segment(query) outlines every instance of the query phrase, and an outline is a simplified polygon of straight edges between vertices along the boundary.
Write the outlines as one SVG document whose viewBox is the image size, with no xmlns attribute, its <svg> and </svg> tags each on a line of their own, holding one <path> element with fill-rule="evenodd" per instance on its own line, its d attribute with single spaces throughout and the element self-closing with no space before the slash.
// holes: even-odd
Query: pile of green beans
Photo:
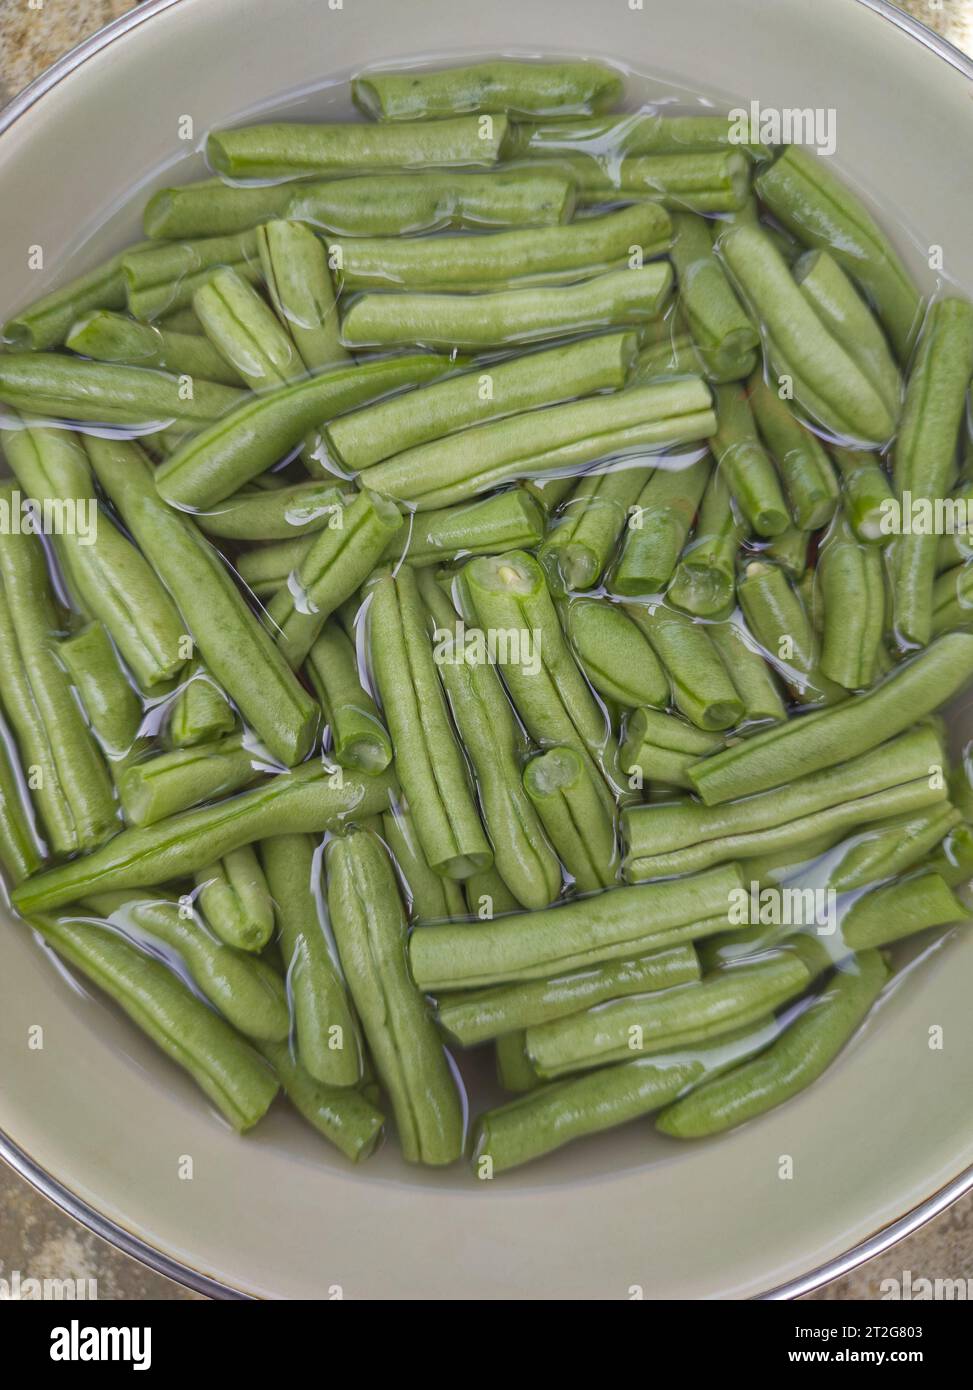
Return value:
<svg viewBox="0 0 973 1390">
<path fill-rule="evenodd" d="M 973 305 L 953 294 L 928 303 L 864 202 L 807 150 L 743 141 L 730 117 L 625 109 L 625 76 L 605 62 L 495 60 L 461 66 L 361 72 L 349 84 L 355 120 L 242 126 L 207 135 L 208 179 L 151 193 L 142 241 L 12 313 L 3 327 L 0 511 L 0 865 L 12 905 L 44 945 L 121 1007 L 238 1131 L 256 1125 L 278 1093 L 348 1161 L 368 1158 L 391 1120 L 405 1160 L 439 1167 L 469 1156 L 480 1181 L 653 1111 L 662 1135 L 695 1139 L 753 1119 L 816 1080 L 860 1027 L 905 954 L 966 920 L 973 877 L 973 779 L 968 752 L 952 763 L 941 710 L 973 682 L 973 489 L 965 430 L 973 363 Z M 465 1053 L 484 1046 L 508 1101 L 485 1108 Z M 906 525 L 917 501 L 956 523 L 933 529 Z"/>
</svg>

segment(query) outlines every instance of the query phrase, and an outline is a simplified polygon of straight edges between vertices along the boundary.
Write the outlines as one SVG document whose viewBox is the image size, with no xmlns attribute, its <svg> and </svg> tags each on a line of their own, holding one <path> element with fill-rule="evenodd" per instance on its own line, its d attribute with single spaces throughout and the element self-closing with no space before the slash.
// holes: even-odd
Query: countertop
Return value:
<svg viewBox="0 0 973 1390">
<path fill-rule="evenodd" d="M 193 1300 L 199 1296 L 154 1273 L 118 1251 L 67 1216 L 0 1161 L 0 1279 L 19 1269 L 24 1277 L 95 1279 L 100 1299 Z M 32 8 L 26 0 L 0 0 L 0 104 L 4 103 L 67 50 L 111 20 L 135 6 L 128 0 L 43 0 L 40 8 Z M 867 1300 L 879 1298 L 881 1281 L 909 1270 L 915 1278 L 973 1278 L 973 1197 L 971 1193 L 923 1228 L 882 1255 L 808 1296 L 816 1300 Z M 973 0 L 914 0 L 901 6 L 965 50 L 973 54 Z"/>
</svg>

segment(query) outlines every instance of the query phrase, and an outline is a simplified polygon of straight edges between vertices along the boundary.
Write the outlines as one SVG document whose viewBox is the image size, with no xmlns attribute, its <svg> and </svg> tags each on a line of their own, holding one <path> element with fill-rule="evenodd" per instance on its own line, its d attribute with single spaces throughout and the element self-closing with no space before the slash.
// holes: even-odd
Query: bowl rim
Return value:
<svg viewBox="0 0 973 1390">
<path fill-rule="evenodd" d="M 94 1208 L 35 1162 L 10 1136 L 0 1129 L 0 1157 L 32 1187 L 89 1230 L 150 1269 L 191 1290 L 217 1300 L 249 1300 L 254 1296 L 228 1285 L 166 1254 Z M 757 1295 L 760 1300 L 786 1301 L 800 1297 L 847 1273 L 912 1234 L 973 1188 L 973 1164 L 907 1212 L 843 1253 L 801 1276 Z M 90 59 L 128 32 L 176 5 L 181 0 L 144 0 L 67 51 L 0 110 L 0 137 L 47 93 Z M 909 35 L 973 82 L 973 60 L 945 38 L 888 0 L 855 0 L 860 5 Z"/>
</svg>

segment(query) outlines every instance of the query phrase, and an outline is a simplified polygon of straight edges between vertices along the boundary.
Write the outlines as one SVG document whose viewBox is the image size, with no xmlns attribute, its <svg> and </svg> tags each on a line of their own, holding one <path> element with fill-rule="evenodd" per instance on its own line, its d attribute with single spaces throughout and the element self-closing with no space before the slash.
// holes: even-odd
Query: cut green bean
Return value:
<svg viewBox="0 0 973 1390">
<path fill-rule="evenodd" d="M 276 1080 L 257 1053 L 219 1015 L 198 999 L 181 980 L 159 961 L 124 941 L 117 932 L 82 919 L 44 917 L 34 917 L 30 924 L 49 946 L 114 1000 L 169 1058 L 185 1069 L 234 1128 L 241 1131 L 251 1128 L 266 1113 L 278 1089 Z"/>
<path fill-rule="evenodd" d="M 459 430 L 538 407 L 623 387 L 636 350 L 633 334 L 608 334 L 521 356 L 418 389 L 406 396 L 393 397 L 337 418 L 323 431 L 329 453 L 349 470 L 362 470 L 393 455 Z"/>
<path fill-rule="evenodd" d="M 29 796 L 12 737 L 4 723 L 0 719 L 0 861 L 7 883 L 13 887 L 40 870 L 45 860 L 29 802 Z M 2 697 L 4 682 L 0 681 L 0 697 Z"/>
<path fill-rule="evenodd" d="M 748 400 L 761 438 L 776 463 L 785 487 L 794 524 L 800 531 L 813 531 L 828 523 L 838 502 L 839 488 L 834 469 L 817 436 L 797 420 L 786 402 L 765 381 L 761 370 L 752 374 L 747 383 Z"/>
<path fill-rule="evenodd" d="M 275 836 L 262 842 L 259 856 L 273 903 L 293 1014 L 299 1063 L 315 1081 L 332 1086 L 351 1086 L 360 1082 L 362 1071 L 362 1045 L 354 1013 L 322 921 L 318 901 L 321 890 L 321 867 L 312 837 L 303 835 Z"/>
<path fill-rule="evenodd" d="M 196 985 L 230 1024 L 245 1036 L 260 1041 L 280 1041 L 287 1038 L 290 1025 L 287 996 L 279 975 L 265 961 L 220 942 L 209 932 L 188 898 L 178 899 L 166 893 L 118 892 L 91 895 L 84 904 L 108 925 L 140 945 L 156 941 L 176 952 Z"/>
<path fill-rule="evenodd" d="M 527 1054 L 543 1077 L 555 1077 L 592 1066 L 628 1060 L 636 1052 L 678 1048 L 711 1039 L 761 1021 L 778 1006 L 802 992 L 811 981 L 811 971 L 797 955 L 781 951 L 758 962 L 735 965 L 708 975 L 701 982 L 678 986 L 670 990 L 606 1003 L 581 1013 L 528 1028 L 526 1038 Z"/>
<path fill-rule="evenodd" d="M 874 445 L 884 445 L 895 431 L 896 417 L 851 356 L 830 331 L 795 283 L 789 266 L 766 233 L 757 225 L 730 226 L 718 240 L 719 251 L 761 327 L 772 373 L 779 378 L 789 377 L 795 401 L 832 434 Z"/>
<path fill-rule="evenodd" d="M 399 388 L 414 385 L 449 371 L 449 363 L 438 357 L 412 357 L 335 369 L 249 401 L 210 429 L 203 429 L 186 441 L 163 463 L 156 476 L 161 495 L 176 507 L 205 510 L 222 501 L 285 457 L 313 430 L 330 417 Z"/>
<path fill-rule="evenodd" d="M 547 823 L 526 781 L 522 785 L 520 763 L 524 750 L 524 740 L 499 677 L 489 659 L 489 653 L 467 645 L 465 629 L 451 603 L 428 571 L 419 577 L 418 588 L 432 618 L 435 657 L 459 736 L 473 769 L 485 827 L 493 849 L 494 864 L 501 877 L 525 908 L 544 908 L 559 895 L 562 879 L 561 866 L 545 840 L 542 824 Z"/>
<path fill-rule="evenodd" d="M 691 945 L 680 945 L 633 960 L 614 961 L 591 970 L 571 973 L 544 980 L 522 982 L 486 990 L 451 994 L 439 1000 L 438 1019 L 444 1031 L 461 1046 L 469 1047 L 498 1036 L 548 1022 L 621 997 L 651 993 L 698 980 L 700 973 L 696 953 Z"/>
<path fill-rule="evenodd" d="M 86 312 L 99 309 L 118 310 L 124 308 L 126 303 L 125 283 L 121 268 L 122 258 L 136 248 L 129 247 L 99 266 L 33 302 L 3 324 L 3 336 L 14 348 L 42 351 L 58 346 L 63 343 L 74 323 Z"/>
<path fill-rule="evenodd" d="M 880 553 L 876 548 L 863 545 L 857 540 L 843 515 L 839 515 L 832 524 L 819 553 L 817 569 L 824 609 L 824 626 L 819 667 L 823 675 L 848 690 L 863 690 L 872 684 L 876 674 L 878 655 L 884 641 L 886 602 L 884 571 Z"/>
<path fill-rule="evenodd" d="M 762 554 L 780 567 L 795 583 L 801 580 L 807 572 L 807 564 L 810 534 L 794 527 L 790 527 L 772 539 L 762 548 Z"/>
<path fill-rule="evenodd" d="M 348 490 L 322 479 L 268 490 L 254 488 L 233 494 L 211 511 L 197 513 L 193 519 L 207 534 L 238 541 L 269 540 L 286 540 L 308 536 L 334 525 L 350 498 Z"/>
<path fill-rule="evenodd" d="M 274 906 L 262 869 L 252 846 L 246 845 L 231 851 L 221 860 L 197 870 L 194 876 L 198 894 L 198 905 L 206 921 L 218 937 L 227 944 L 248 951 L 260 951 L 269 941 L 274 929 Z"/>
<path fill-rule="evenodd" d="M 571 285 L 496 290 L 481 294 L 399 293 L 368 292 L 355 299 L 342 321 L 342 343 L 352 349 L 404 347 L 418 345 L 435 352 L 472 351 L 540 341 L 651 321 L 661 313 L 672 289 L 672 274 L 668 262 L 654 261 L 635 269 L 614 270 Z"/>
<path fill-rule="evenodd" d="M 540 1084 L 540 1079 L 526 1055 L 523 1030 L 505 1034 L 496 1040 L 495 1049 L 498 1081 L 503 1090 L 514 1093 L 526 1093 Z"/>
<path fill-rule="evenodd" d="M 292 337 L 257 292 L 230 266 L 216 270 L 193 295 L 193 307 L 209 340 L 252 391 L 260 393 L 284 387 L 300 379 L 304 374 L 304 364 Z"/>
<path fill-rule="evenodd" d="M 257 234 L 258 250 L 264 277 L 274 308 L 296 346 L 306 368 L 313 371 L 348 362 L 350 354 L 340 345 L 338 314 L 327 254 L 321 241 L 298 221 L 273 220 L 261 227 Z"/>
<path fill-rule="evenodd" d="M 745 203 L 750 191 L 751 161 L 738 148 L 714 152 L 627 156 L 601 161 L 566 154 L 560 162 L 570 169 L 579 184 L 579 202 L 589 205 L 634 200 L 657 202 L 664 208 L 695 213 L 714 213 L 735 211 Z"/>
<path fill-rule="evenodd" d="M 381 834 L 403 884 L 411 920 L 416 923 L 425 923 L 465 916 L 464 889 L 478 874 L 461 883 L 434 872 L 427 862 L 418 838 L 413 817 L 404 805 L 393 801 L 393 808 L 381 817 Z"/>
<path fill-rule="evenodd" d="M 207 381 L 192 381 L 188 390 L 184 379 L 155 369 L 84 360 L 56 353 L 0 353 L 0 400 L 29 416 L 124 425 L 158 424 L 175 420 L 194 428 L 213 423 L 245 399 L 245 392 Z"/>
<path fill-rule="evenodd" d="M 969 910 L 937 874 L 925 872 L 876 889 L 856 899 L 842 919 L 841 928 L 843 939 L 848 946 L 856 950 L 879 947 L 926 929 L 968 920 Z"/>
<path fill-rule="evenodd" d="M 627 522 L 631 524 L 634 505 L 645 484 L 647 469 L 644 464 L 633 468 L 616 467 L 605 471 L 594 471 L 581 478 L 548 531 L 537 555 L 546 570 L 550 587 L 556 592 L 591 589 L 597 584 L 608 564 Z"/>
<path fill-rule="evenodd" d="M 552 748 L 530 761 L 524 770 L 523 785 L 562 863 L 578 892 L 585 893 L 612 886 L 617 880 L 619 863 L 613 819 L 607 812 L 590 768 L 573 748 Z"/>
<path fill-rule="evenodd" d="M 659 206 L 651 203 L 580 219 L 563 226 L 508 230 L 482 236 L 470 236 L 466 233 L 428 238 L 364 238 L 336 239 L 329 247 L 329 257 L 336 270 L 339 285 L 346 292 L 358 290 L 395 290 L 435 292 L 464 292 L 563 283 L 628 268 L 637 268 L 668 250 L 673 233 L 669 215 Z"/>
<path fill-rule="evenodd" d="M 973 566 L 966 562 L 939 575 L 934 584 L 932 595 L 932 619 L 934 635 L 969 626 L 973 621 Z"/>
<path fill-rule="evenodd" d="M 574 179 L 559 170 L 511 169 L 505 167 L 480 173 L 383 173 L 294 186 L 285 210 L 288 217 L 323 228 L 337 236 L 369 237 L 411 234 L 428 231 L 497 229 L 512 226 L 549 226 L 569 221 L 575 206 Z"/>
<path fill-rule="evenodd" d="M 832 454 L 841 478 L 843 505 L 850 524 L 857 538 L 865 544 L 885 545 L 892 534 L 887 524 L 891 518 L 890 507 L 895 503 L 890 481 L 878 457 L 872 454 L 833 446 Z"/>
<path fill-rule="evenodd" d="M 373 699 L 361 684 L 355 650 L 350 640 L 335 622 L 326 624 L 308 653 L 307 672 L 331 731 L 331 742 L 335 758 L 341 766 L 372 773 L 383 771 L 392 760 L 392 745 Z"/>
<path fill-rule="evenodd" d="M 709 228 L 703 219 L 693 214 L 679 213 L 672 217 L 674 236 L 671 255 L 676 272 L 681 306 L 694 340 L 707 371 L 720 374 L 728 359 L 740 359 L 759 345 L 760 337 L 738 300 L 713 249 Z"/>
<path fill-rule="evenodd" d="M 333 1144 L 351 1162 L 356 1163 L 371 1156 L 382 1140 L 384 1121 L 383 1114 L 362 1091 L 347 1087 L 335 1087 L 316 1081 L 292 1055 L 286 1043 L 262 1043 L 259 1048 L 273 1068 L 288 1099 L 304 1119 Z"/>
<path fill-rule="evenodd" d="M 374 71 L 352 79 L 352 96 L 356 105 L 367 115 L 384 121 L 413 121 L 419 119 L 438 119 L 470 113 L 504 113 L 537 116 L 588 116 L 610 109 L 623 94 L 622 74 L 604 64 L 589 62 L 534 63 L 511 61 L 493 61 L 470 66 L 433 71 Z"/>
<path fill-rule="evenodd" d="M 166 731 L 167 741 L 175 748 L 188 748 L 222 738 L 232 732 L 236 725 L 236 714 L 226 696 L 200 664 L 196 663 L 191 669 L 189 677 L 178 693 L 170 708 Z"/>
<path fill-rule="evenodd" d="M 584 120 L 563 120 L 515 124 L 506 152 L 509 158 L 529 156 L 558 158 L 583 153 L 595 158 L 606 153 L 610 156 L 703 153 L 741 150 L 755 158 L 769 158 L 772 150 L 758 141 L 739 142 L 739 123 L 724 115 L 663 116 L 650 109 Z"/>
<path fill-rule="evenodd" d="M 373 590 L 368 619 L 371 663 L 395 752 L 395 769 L 415 819 L 420 843 L 431 868 L 445 876 L 462 879 L 492 863 L 492 851 L 481 824 L 470 788 L 466 767 L 452 728 L 433 656 L 431 624 L 422 602 L 414 572 L 405 566 L 394 576 L 382 578 Z"/>
<path fill-rule="evenodd" d="M 178 332 L 141 322 L 108 310 L 98 309 L 73 324 L 64 345 L 73 352 L 99 361 L 162 369 L 178 377 L 186 376 L 229 386 L 241 386 L 243 378 L 203 335 Z"/>
<path fill-rule="evenodd" d="M 341 526 L 330 525 L 318 533 L 297 568 L 266 607 L 278 648 L 290 666 L 296 669 L 302 665 L 329 616 L 358 590 L 387 550 L 393 539 L 403 531 L 403 519 L 395 504 L 366 489 L 337 514 Z"/>
<path fill-rule="evenodd" d="M 391 863 L 379 840 L 365 830 L 332 840 L 326 850 L 329 913 L 340 959 L 379 1077 L 390 1096 L 405 1160 L 437 1165 L 448 1164 L 461 1156 L 464 1140 L 464 1120 L 459 1094 L 432 1020 L 423 999 L 409 975 L 406 956 L 407 926 Z"/>
<path fill-rule="evenodd" d="M 833 703 L 844 698 L 845 691 L 825 675 L 821 667 L 821 655 L 817 636 L 799 591 L 780 567 L 759 560 L 749 563 L 738 587 L 738 595 L 749 629 L 760 645 L 772 667 L 777 671 L 795 699 L 804 704 Z"/>
<path fill-rule="evenodd" d="M 660 710 L 642 707 L 635 710 L 628 721 L 620 754 L 620 764 L 623 772 L 630 777 L 637 772 L 643 782 L 661 782 L 673 786 L 692 789 L 686 771 L 693 762 L 725 746 L 724 737 L 705 732 L 677 717 Z"/>
<path fill-rule="evenodd" d="M 722 922 L 725 931 L 730 894 L 742 888 L 742 880 L 737 866 L 725 866 L 707 873 L 682 879 L 612 890 L 532 913 L 515 913 L 471 924 L 442 924 L 417 928 L 410 938 L 410 958 L 415 981 L 423 990 L 466 989 L 521 980 L 545 979 L 564 972 L 614 959 L 628 959 L 722 929 L 707 924 L 708 917 Z"/>
<path fill-rule="evenodd" d="M 489 920 L 505 913 L 520 911 L 523 906 L 516 898 L 494 867 L 480 872 L 463 881 L 463 890 L 468 914 L 480 921 Z"/>
<path fill-rule="evenodd" d="M 263 774 L 280 770 L 259 749 L 248 745 L 246 739 L 238 735 L 216 742 L 178 749 L 128 764 L 119 776 L 119 792 L 126 819 L 131 825 L 150 825 L 189 808 L 249 786 Z"/>
<path fill-rule="evenodd" d="M 105 629 L 100 623 L 92 623 L 59 643 L 58 652 L 77 690 L 94 732 L 109 763 L 109 768 L 116 779 L 129 761 L 149 746 L 147 739 L 138 739 L 144 713 L 139 696 L 122 669 L 118 657 Z"/>
<path fill-rule="evenodd" d="M 775 217 L 808 245 L 826 250 L 858 283 L 875 305 L 900 363 L 907 360 L 921 321 L 921 298 L 896 252 L 863 203 L 827 167 L 826 163 L 799 146 L 792 145 L 756 179 L 756 191 Z"/>
<path fill-rule="evenodd" d="M 567 610 L 567 633 L 582 670 L 599 694 L 626 707 L 649 706 L 664 708 L 669 702 L 669 680 L 649 641 L 622 606 L 597 599 L 580 598 L 571 600 Z"/>
<path fill-rule="evenodd" d="M 701 502 L 711 470 L 709 454 L 681 467 L 657 467 L 646 483 L 629 518 L 620 555 L 612 573 L 610 585 L 613 592 L 627 596 L 645 596 L 661 592 L 672 577 Z"/>
<path fill-rule="evenodd" d="M 445 506 L 518 478 L 566 468 L 580 469 L 604 457 L 698 440 L 712 434 L 716 424 L 708 388 L 699 378 L 685 378 L 528 412 L 413 448 L 362 472 L 359 484 L 423 510 Z"/>
<path fill-rule="evenodd" d="M 715 388 L 718 429 L 710 444 L 718 469 L 722 471 L 735 501 L 752 530 L 760 537 L 773 537 L 786 530 L 790 522 L 790 516 L 773 463 L 760 442 L 746 391 L 735 383 Z"/>
<path fill-rule="evenodd" d="M 186 665 L 181 650 L 185 627 L 173 603 L 146 559 L 116 528 L 98 502 L 90 464 L 79 439 L 68 431 L 25 424 L 21 428 L 0 431 L 5 455 L 26 494 L 50 507 L 55 515 L 55 549 L 80 608 L 104 624 L 139 684 L 150 691 L 166 684 Z M 87 507 L 87 527 L 81 524 Z"/>
<path fill-rule="evenodd" d="M 728 484 L 720 469 L 712 469 L 703 497 L 695 533 L 678 564 L 667 594 L 668 600 L 676 607 L 695 616 L 712 618 L 726 617 L 733 606 L 736 582 L 736 560 L 741 542 L 748 533 L 746 526 L 735 510 Z"/>
<path fill-rule="evenodd" d="M 150 243 L 148 247 L 136 248 L 122 258 L 129 312 L 137 319 L 152 320 L 193 305 L 194 296 L 220 267 L 232 267 L 240 277 L 251 282 L 259 280 L 255 232 L 247 231 L 236 235 L 216 237 L 178 243 Z"/>
<path fill-rule="evenodd" d="M 209 179 L 184 186 L 160 189 L 150 197 L 143 211 L 143 231 L 148 238 L 181 241 L 218 236 L 230 236 L 247 231 L 268 219 L 284 215 L 295 194 L 294 188 L 287 184 L 240 187 L 229 185 L 218 179 Z"/>
<path fill-rule="evenodd" d="M 669 678 L 674 704 L 698 728 L 711 731 L 729 728 L 740 722 L 744 713 L 744 707 L 718 653 L 712 645 L 705 626 L 694 622 L 682 613 L 661 604 L 647 605 L 630 604 L 626 610 L 649 641 Z"/>
<path fill-rule="evenodd" d="M 779 688 L 772 672 L 765 661 L 759 646 L 742 622 L 728 620 L 707 625 L 707 632 L 718 652 L 744 706 L 744 717 L 747 722 L 783 721 L 787 715 Z"/>
</svg>

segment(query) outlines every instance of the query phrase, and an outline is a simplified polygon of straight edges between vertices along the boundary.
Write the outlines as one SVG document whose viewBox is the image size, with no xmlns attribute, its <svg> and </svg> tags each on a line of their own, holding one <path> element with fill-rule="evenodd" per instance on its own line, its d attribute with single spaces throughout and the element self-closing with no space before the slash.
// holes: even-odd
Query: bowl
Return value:
<svg viewBox="0 0 973 1390">
<path fill-rule="evenodd" d="M 0 1153 L 47 1195 L 115 1244 L 172 1278 L 216 1296 L 466 1299 L 787 1297 L 832 1278 L 921 1224 L 973 1184 L 973 1111 L 959 1100 L 973 1087 L 973 1015 L 968 1006 L 973 934 L 951 933 L 923 954 L 885 997 L 864 1033 L 822 1080 L 791 1103 L 721 1139 L 681 1148 L 640 1123 L 495 1182 L 408 1169 L 389 1147 L 363 1170 L 352 1169 L 281 1109 L 242 1140 L 218 1122 L 193 1087 L 111 1008 L 56 971 L 8 911 L 0 939 L 1 1017 Z M 370 64 L 484 54 L 597 56 L 632 67 L 639 96 L 695 107 L 701 93 L 720 105 L 834 109 L 838 136 L 834 165 L 873 201 L 921 284 L 933 288 L 927 246 L 942 245 L 949 278 L 973 293 L 973 250 L 956 153 L 971 130 L 973 65 L 935 36 L 879 0 L 775 0 L 629 0 L 606 6 L 578 0 L 348 0 L 151 0 L 72 52 L 0 116 L 0 191 L 11 252 L 0 264 L 0 304 L 8 311 L 44 292 L 69 258 L 77 272 L 139 235 L 138 210 L 149 191 L 203 171 L 198 149 L 208 128 L 262 112 L 306 119 L 347 109 L 347 75 Z M 973 730 L 973 700 L 966 698 L 949 719 L 956 739 Z M 44 269 L 27 272 L 28 248 L 40 245 Z M 944 1029 L 945 1047 L 929 1046 L 932 1026 Z M 27 1044 L 39 1024 L 43 1047 Z"/>
</svg>

